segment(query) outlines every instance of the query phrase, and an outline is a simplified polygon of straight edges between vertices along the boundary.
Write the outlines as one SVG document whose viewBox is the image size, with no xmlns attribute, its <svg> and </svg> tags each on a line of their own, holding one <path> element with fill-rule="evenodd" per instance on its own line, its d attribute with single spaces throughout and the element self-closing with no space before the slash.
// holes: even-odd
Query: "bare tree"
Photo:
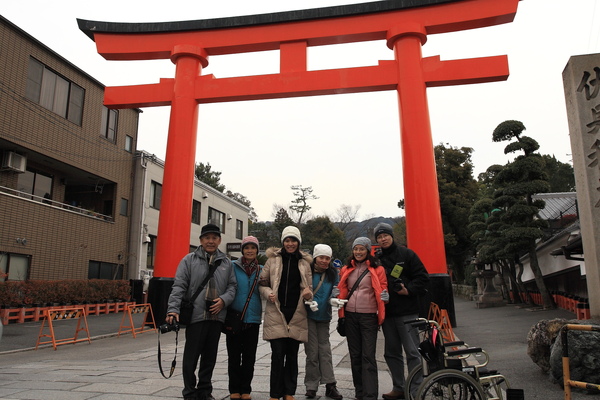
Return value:
<svg viewBox="0 0 600 400">
<path fill-rule="evenodd" d="M 356 221 L 361 205 L 353 206 L 345 204 L 342 204 L 336 211 L 337 225 L 344 233 L 348 227 L 352 222 Z"/>
</svg>

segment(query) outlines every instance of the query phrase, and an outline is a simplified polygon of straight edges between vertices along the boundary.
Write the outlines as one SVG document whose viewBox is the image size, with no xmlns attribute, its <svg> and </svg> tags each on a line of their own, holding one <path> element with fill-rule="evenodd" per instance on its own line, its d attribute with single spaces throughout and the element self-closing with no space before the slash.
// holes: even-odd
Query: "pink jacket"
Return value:
<svg viewBox="0 0 600 400">
<path fill-rule="evenodd" d="M 383 322 L 385 317 L 385 304 L 380 297 L 382 291 L 387 288 L 387 279 L 385 269 L 381 266 L 372 267 L 368 260 L 367 262 L 371 278 L 371 282 L 374 292 L 377 305 L 378 322 L 380 326 Z M 347 299 L 347 297 L 351 288 L 348 285 L 347 280 L 350 273 L 357 267 L 352 259 L 351 265 L 342 267 L 340 274 L 340 281 L 337 288 L 340 290 L 339 299 Z M 340 318 L 344 317 L 344 309 L 343 307 L 339 309 L 339 316 Z"/>
</svg>

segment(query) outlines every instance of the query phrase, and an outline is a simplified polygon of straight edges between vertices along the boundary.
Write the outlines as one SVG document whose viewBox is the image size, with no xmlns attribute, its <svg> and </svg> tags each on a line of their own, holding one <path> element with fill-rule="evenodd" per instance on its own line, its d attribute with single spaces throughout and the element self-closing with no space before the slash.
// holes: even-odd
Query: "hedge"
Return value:
<svg viewBox="0 0 600 400">
<path fill-rule="evenodd" d="M 131 297 L 131 287 L 128 280 L 112 280 L 92 279 L 90 280 L 47 280 L 13 281 L 0 282 L 0 306 L 8 307 L 35 304 L 42 305 L 56 303 L 68 304 L 79 303 L 97 303 L 109 300 L 117 300 L 128 301 Z"/>
</svg>

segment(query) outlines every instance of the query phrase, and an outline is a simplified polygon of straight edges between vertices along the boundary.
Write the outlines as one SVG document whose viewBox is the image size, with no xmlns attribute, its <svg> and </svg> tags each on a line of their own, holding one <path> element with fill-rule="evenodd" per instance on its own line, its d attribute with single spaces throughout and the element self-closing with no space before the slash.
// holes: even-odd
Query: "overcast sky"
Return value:
<svg viewBox="0 0 600 400">
<path fill-rule="evenodd" d="M 228 189 L 246 195 L 261 220 L 272 220 L 273 204 L 288 205 L 293 200 L 291 185 L 311 186 L 319 199 L 311 202 L 313 215 L 334 215 L 341 204 L 360 206 L 359 220 L 374 216 L 394 217 L 404 214 L 396 205 L 403 194 L 398 112 L 396 91 L 384 92 L 200 105 L 196 162 L 210 163 L 213 170 L 222 172 L 221 181 Z M 509 119 L 521 120 L 527 128 L 526 134 L 540 142 L 540 153 L 555 155 L 561 162 L 570 162 L 570 146 L 561 74 L 570 56 L 600 52 L 600 7 L 595 0 L 522 0 L 513 23 L 488 28 L 430 36 L 423 48 L 423 57 L 438 55 L 445 60 L 501 55 L 508 55 L 510 76 L 507 81 L 473 85 L 430 88 L 428 94 L 434 144 L 444 143 L 456 147 L 472 147 L 476 176 L 493 164 L 504 164 L 512 159 L 502 153 L 506 143 L 491 142 L 492 131 L 500 123 Z M 156 22 L 189 20 L 265 13 L 363 2 L 346 0 L 297 0 L 161 1 L 105 0 L 101 2 L 74 0 L 28 0 L 1 2 L 0 14 L 107 86 L 157 83 L 160 78 L 173 78 L 175 66 L 169 61 L 118 62 L 105 60 L 98 54 L 94 43 L 78 29 L 76 18 L 120 22 Z M 378 60 L 393 60 L 393 52 L 381 41 L 367 43 L 309 48 L 308 61 L 311 70 L 369 65 L 376 65 Z M 216 78 L 278 72 L 278 55 L 275 51 L 240 55 L 211 57 L 202 74 L 214 74 Z M 144 108 L 140 118 L 138 149 L 152 153 L 164 160 L 169 119 L 169 107 Z"/>
</svg>

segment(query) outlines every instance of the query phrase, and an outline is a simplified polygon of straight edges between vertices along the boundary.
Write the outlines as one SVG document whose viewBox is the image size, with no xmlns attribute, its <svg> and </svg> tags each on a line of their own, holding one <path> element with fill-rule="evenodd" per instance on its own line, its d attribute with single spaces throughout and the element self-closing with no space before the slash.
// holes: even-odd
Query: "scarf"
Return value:
<svg viewBox="0 0 600 400">
<path fill-rule="evenodd" d="M 245 259 L 246 258 L 242 257 L 242 265 L 245 271 L 245 273 L 249 276 L 251 276 L 254 271 L 258 269 L 258 263 L 256 258 L 250 261 Z"/>
</svg>

